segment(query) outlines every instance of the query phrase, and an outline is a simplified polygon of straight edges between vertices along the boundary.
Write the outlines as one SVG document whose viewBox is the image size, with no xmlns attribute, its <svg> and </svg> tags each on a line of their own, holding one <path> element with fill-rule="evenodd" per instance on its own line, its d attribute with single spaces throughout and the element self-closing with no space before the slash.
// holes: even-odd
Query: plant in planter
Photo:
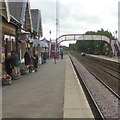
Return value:
<svg viewBox="0 0 120 120">
<path fill-rule="evenodd" d="M 21 74 L 21 75 L 25 75 L 29 73 L 29 69 L 25 67 L 24 67 L 20 70 Z"/>
<path fill-rule="evenodd" d="M 11 81 L 12 77 L 10 75 L 6 74 L 5 73 L 2 77 L 2 85 L 11 85 Z"/>
<path fill-rule="evenodd" d="M 20 72 L 13 72 L 11 73 L 12 79 L 12 80 L 16 80 L 20 78 L 21 76 Z"/>
</svg>

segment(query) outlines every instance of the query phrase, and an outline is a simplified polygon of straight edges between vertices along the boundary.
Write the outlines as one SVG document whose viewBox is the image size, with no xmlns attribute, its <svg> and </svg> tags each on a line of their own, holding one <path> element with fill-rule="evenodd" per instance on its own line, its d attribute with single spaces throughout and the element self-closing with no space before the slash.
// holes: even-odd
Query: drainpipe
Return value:
<svg viewBox="0 0 120 120">
<path fill-rule="evenodd" d="M 15 35 L 16 39 L 16 51 L 18 55 L 19 53 L 19 44 L 17 43 L 19 43 L 20 31 L 21 31 L 20 26 L 17 26 L 16 29 L 16 37 Z"/>
<path fill-rule="evenodd" d="M 16 29 L 16 51 L 18 55 L 18 34 L 19 36 L 18 31 L 18 26 Z"/>
</svg>

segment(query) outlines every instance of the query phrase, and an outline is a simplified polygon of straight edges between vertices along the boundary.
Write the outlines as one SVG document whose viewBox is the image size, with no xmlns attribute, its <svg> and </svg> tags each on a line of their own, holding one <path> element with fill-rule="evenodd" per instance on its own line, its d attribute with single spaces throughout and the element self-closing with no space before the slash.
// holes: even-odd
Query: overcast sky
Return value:
<svg viewBox="0 0 120 120">
<path fill-rule="evenodd" d="M 118 30 L 118 4 L 119 0 L 58 0 L 60 1 L 57 0 L 59 4 L 58 5 L 58 10 L 59 28 L 59 32 L 58 36 L 65 34 L 72 33 L 76 33 L 83 34 L 87 31 L 96 31 L 101 29 L 102 28 L 106 30 L 108 30 L 113 33 L 117 30 Z M 56 38 L 56 0 L 30 0 L 30 4 L 31 8 L 40 9 L 41 11 L 43 27 L 43 35 L 48 39 L 50 39 L 50 36 L 49 32 L 51 29 L 52 35 L 51 33 L 51 38 L 54 39 Z M 64 42 L 63 44 L 68 46 L 68 42 Z"/>
</svg>

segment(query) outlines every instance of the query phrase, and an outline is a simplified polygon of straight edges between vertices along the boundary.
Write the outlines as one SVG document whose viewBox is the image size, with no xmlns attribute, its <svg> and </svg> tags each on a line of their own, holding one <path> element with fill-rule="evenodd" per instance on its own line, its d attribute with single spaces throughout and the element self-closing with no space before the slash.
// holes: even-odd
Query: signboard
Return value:
<svg viewBox="0 0 120 120">
<path fill-rule="evenodd" d="M 28 40 L 19 40 L 19 43 L 30 43 L 30 41 Z"/>
</svg>

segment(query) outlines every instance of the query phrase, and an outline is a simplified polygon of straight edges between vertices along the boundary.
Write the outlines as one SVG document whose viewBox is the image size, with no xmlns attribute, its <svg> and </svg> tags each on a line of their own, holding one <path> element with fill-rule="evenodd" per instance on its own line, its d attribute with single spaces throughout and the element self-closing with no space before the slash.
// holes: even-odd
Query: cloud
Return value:
<svg viewBox="0 0 120 120">
<path fill-rule="evenodd" d="M 94 6 L 92 1 L 91 5 L 87 0 L 84 1 L 86 2 L 72 2 L 70 7 L 70 1 L 69 4 L 65 6 L 67 7 L 66 8 L 62 9 L 61 14 L 62 16 L 62 14 L 66 15 L 63 17 L 59 17 L 61 18 L 60 21 L 61 27 L 65 27 L 67 31 L 68 26 L 71 29 L 78 29 L 79 26 L 79 30 L 81 28 L 86 29 L 86 27 L 89 28 L 94 27 L 92 26 L 96 27 L 94 26 L 99 26 L 99 28 L 106 26 L 106 23 L 108 23 L 110 27 L 111 23 L 118 23 L 116 22 L 117 20 L 117 11 L 110 9 L 111 8 L 112 8 L 109 1 L 109 5 L 108 2 L 108 0 L 104 5 L 102 0 L 102 2 L 94 2 L 95 5 Z M 66 17 L 67 12 L 68 14 Z M 108 4 L 108 6 L 106 5 Z M 69 9 L 69 13 L 68 11 Z M 98 6 L 95 6 L 96 5 Z M 109 30 L 109 27 L 108 28 Z"/>
<path fill-rule="evenodd" d="M 42 14 L 43 23 L 53 23 L 55 21 L 56 17 L 56 10 L 55 12 L 56 7 L 55 2 L 33 2 L 33 1 L 30 3 L 33 10 L 35 8 L 36 9 L 40 9 Z"/>
<path fill-rule="evenodd" d="M 87 31 L 95 31 L 102 28 L 113 32 L 113 31 L 117 30 L 118 26 L 118 0 L 59 0 L 58 14 L 60 29 L 60 35 L 70 33 L 84 33 Z M 42 13 L 43 31 L 44 36 L 47 36 L 49 39 L 49 30 L 53 31 L 52 32 L 52 37 L 56 38 L 56 5 L 55 1 L 57 0 L 42 0 L 42 2 L 33 2 L 36 0 L 29 0 L 32 2 L 31 5 L 32 8 L 36 8 L 40 9 Z"/>
</svg>

